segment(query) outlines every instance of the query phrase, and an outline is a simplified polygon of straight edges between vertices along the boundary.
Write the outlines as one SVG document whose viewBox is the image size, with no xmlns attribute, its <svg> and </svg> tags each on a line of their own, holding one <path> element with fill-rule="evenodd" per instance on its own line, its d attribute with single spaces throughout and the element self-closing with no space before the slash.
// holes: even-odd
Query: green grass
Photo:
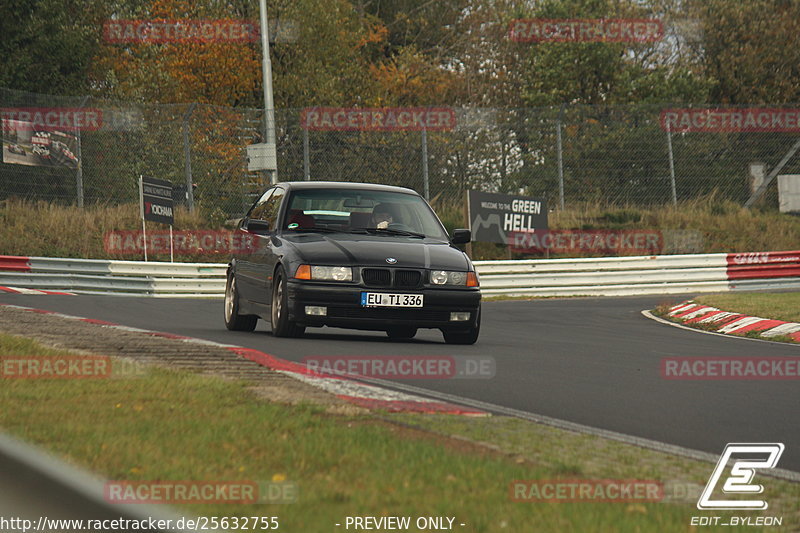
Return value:
<svg viewBox="0 0 800 533">
<path fill-rule="evenodd" d="M 112 231 L 141 231 L 141 221 L 138 204 L 104 205 L 92 205 L 82 208 L 53 204 L 41 201 L 37 202 L 10 199 L 0 203 L 0 255 L 143 260 L 143 256 L 108 252 L 104 245 L 104 235 Z M 201 207 L 191 214 L 184 206 L 175 208 L 175 230 L 221 229 L 223 221 L 221 215 L 205 212 Z M 175 256 L 176 261 L 222 262 L 228 260 L 227 254 L 191 254 Z M 164 224 L 147 223 L 148 233 L 169 230 Z M 149 260 L 169 261 L 169 254 L 151 254 Z"/>
<path fill-rule="evenodd" d="M 713 294 L 697 296 L 694 300 L 699 304 L 708 305 L 724 310 L 765 318 L 782 320 L 790 322 L 800 322 L 800 291 L 791 293 L 747 293 L 725 294 Z"/>
<path fill-rule="evenodd" d="M 677 480 L 704 483 L 714 465 L 687 461 L 588 436 L 569 433 L 515 419 L 404 415 L 393 418 L 404 423 L 492 444 L 493 449 L 392 424 L 377 416 L 333 416 L 314 406 L 286 406 L 258 400 L 245 383 L 159 369 L 134 379 L 80 380 L 0 380 L 0 428 L 113 480 L 286 480 L 299 486 L 299 502 L 285 505 L 251 505 L 221 504 L 184 506 L 188 512 L 208 516 L 280 516 L 281 530 L 303 532 L 331 531 L 349 515 L 450 516 L 467 525 L 461 531 L 687 531 L 690 517 L 698 513 L 693 503 L 519 503 L 509 500 L 509 484 L 514 480 L 562 478 L 566 477 Z M 770 514 L 781 513 L 796 520 L 800 498 L 800 486 L 769 479 L 764 482 L 771 502 Z M 26 340 L 0 334 L 0 355 L 59 354 Z"/>
<path fill-rule="evenodd" d="M 645 208 L 632 206 L 613 206 L 597 203 L 568 204 L 566 210 L 555 210 L 549 213 L 549 228 L 554 229 L 599 230 L 694 230 L 699 235 L 702 247 L 697 252 L 742 252 L 792 250 L 797 248 L 800 241 L 800 218 L 779 213 L 776 209 L 747 209 L 728 200 L 723 200 L 712 195 L 681 202 L 676 206 L 668 205 Z M 0 255 L 16 255 L 121 259 L 142 259 L 135 256 L 109 253 L 103 247 L 103 235 L 110 231 L 140 231 L 139 204 L 107 205 L 91 205 L 84 208 L 11 199 L 0 203 Z M 204 210 L 201 205 L 193 215 L 180 207 L 176 209 L 175 230 L 223 229 L 225 216 L 220 212 Z M 463 199 L 439 196 L 430 202 L 448 229 L 467 227 Z M 472 246 L 474 259 L 496 259 L 536 257 L 509 253 L 506 247 L 494 243 L 474 242 Z M 222 262 L 227 260 L 226 253 L 186 255 L 175 257 L 179 261 Z M 148 231 L 167 229 L 163 225 L 148 223 Z M 152 257 L 157 260 L 168 260 L 168 253 Z"/>
</svg>

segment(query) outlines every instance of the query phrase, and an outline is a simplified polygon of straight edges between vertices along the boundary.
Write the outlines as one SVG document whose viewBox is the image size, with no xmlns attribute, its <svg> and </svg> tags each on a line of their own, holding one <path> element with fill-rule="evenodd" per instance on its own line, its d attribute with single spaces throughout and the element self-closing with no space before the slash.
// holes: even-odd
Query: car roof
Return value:
<svg viewBox="0 0 800 533">
<path fill-rule="evenodd" d="M 416 191 L 408 188 L 388 185 L 367 183 L 349 182 L 319 181 L 292 181 L 288 182 L 277 183 L 289 189 L 301 190 L 306 189 L 359 189 L 375 191 L 395 192 L 408 194 L 419 195 Z"/>
</svg>

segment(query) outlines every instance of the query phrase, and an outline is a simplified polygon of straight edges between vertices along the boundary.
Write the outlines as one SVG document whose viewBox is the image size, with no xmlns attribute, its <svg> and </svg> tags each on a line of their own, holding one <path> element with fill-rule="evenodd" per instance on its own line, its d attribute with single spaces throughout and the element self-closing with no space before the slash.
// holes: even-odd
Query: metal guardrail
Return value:
<svg viewBox="0 0 800 533">
<path fill-rule="evenodd" d="M 106 496 L 106 480 L 96 477 L 87 471 L 78 468 L 35 446 L 0 431 L 0 467 L 4 473 L 0 488 L 14 493 L 16 498 L 0 502 L 0 513 L 6 517 L 15 516 L 19 524 L 17 529 L 21 530 L 26 520 L 30 531 L 48 528 L 48 524 L 76 520 L 85 522 L 89 520 L 98 521 L 127 520 L 136 522 L 144 527 L 153 521 L 163 527 L 154 531 L 181 533 L 193 533 L 198 530 L 176 527 L 187 522 L 184 517 L 197 519 L 183 511 L 178 511 L 166 505 L 146 504 L 133 505 L 109 502 Z M 27 505 L 13 505 L 15 501 L 25 501 Z M 64 525 L 64 531 L 76 531 L 72 527 Z"/>
<path fill-rule="evenodd" d="M 493 261 L 475 262 L 480 275 L 482 291 L 484 295 L 525 296 L 612 296 L 729 291 L 726 262 L 727 254 L 693 254 L 695 255 L 645 256 L 509 261 Z"/>
<path fill-rule="evenodd" d="M 492 296 L 611 296 L 754 290 L 800 290 L 800 251 L 739 254 L 707 254 L 501 261 L 475 261 L 480 276 L 483 295 Z M 0 286 L 97 294 L 142 295 L 161 297 L 220 297 L 224 295 L 226 265 L 217 263 L 177 263 L 0 256 Z"/>
<path fill-rule="evenodd" d="M 79 293 L 98 294 L 143 295 L 161 297 L 219 297 L 224 294 L 226 265 L 211 263 L 176 263 L 58 258 L 0 256 L 0 285 L 33 289 L 68 291 Z"/>
</svg>

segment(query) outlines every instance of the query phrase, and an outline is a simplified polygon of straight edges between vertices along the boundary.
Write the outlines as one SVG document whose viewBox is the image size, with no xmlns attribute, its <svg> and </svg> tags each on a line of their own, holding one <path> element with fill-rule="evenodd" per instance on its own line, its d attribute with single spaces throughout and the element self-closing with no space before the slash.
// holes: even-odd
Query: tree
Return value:
<svg viewBox="0 0 800 533">
<path fill-rule="evenodd" d="M 768 104 L 791 103 L 800 101 L 800 86 L 797 82 L 800 75 L 800 3 L 789 0 L 749 0 L 745 2 L 732 2 L 724 0 L 694 0 L 690 5 L 691 14 L 697 17 L 702 26 L 703 40 L 702 47 L 698 50 L 706 76 L 715 81 L 710 93 L 712 103 L 741 104 Z"/>
<path fill-rule="evenodd" d="M 99 35 L 96 30 L 106 15 L 102 0 L 7 0 L 3 5 L 0 21 L 0 56 L 2 60 L 0 71 L 0 86 L 19 90 L 51 94 L 70 95 L 85 93 L 88 88 L 87 76 L 91 59 L 99 45 Z"/>
</svg>

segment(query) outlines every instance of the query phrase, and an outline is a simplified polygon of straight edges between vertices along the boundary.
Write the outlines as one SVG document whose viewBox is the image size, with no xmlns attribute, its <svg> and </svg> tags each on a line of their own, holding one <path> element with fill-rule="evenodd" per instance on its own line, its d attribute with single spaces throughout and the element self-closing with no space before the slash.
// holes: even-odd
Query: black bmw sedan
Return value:
<svg viewBox="0 0 800 533">
<path fill-rule="evenodd" d="M 307 327 L 333 327 L 386 331 L 390 338 L 409 339 L 416 335 L 418 328 L 440 328 L 447 343 L 474 344 L 479 336 L 481 300 L 478 278 L 471 260 L 454 245 L 470 242 L 470 230 L 455 230 L 451 237 L 426 201 L 413 190 L 393 186 L 337 182 L 285 182 L 270 187 L 250 209 L 239 225 L 240 242 L 247 242 L 228 264 L 224 316 L 227 329 L 253 331 L 259 318 L 271 321 L 273 335 L 284 337 L 301 336 Z"/>
</svg>

